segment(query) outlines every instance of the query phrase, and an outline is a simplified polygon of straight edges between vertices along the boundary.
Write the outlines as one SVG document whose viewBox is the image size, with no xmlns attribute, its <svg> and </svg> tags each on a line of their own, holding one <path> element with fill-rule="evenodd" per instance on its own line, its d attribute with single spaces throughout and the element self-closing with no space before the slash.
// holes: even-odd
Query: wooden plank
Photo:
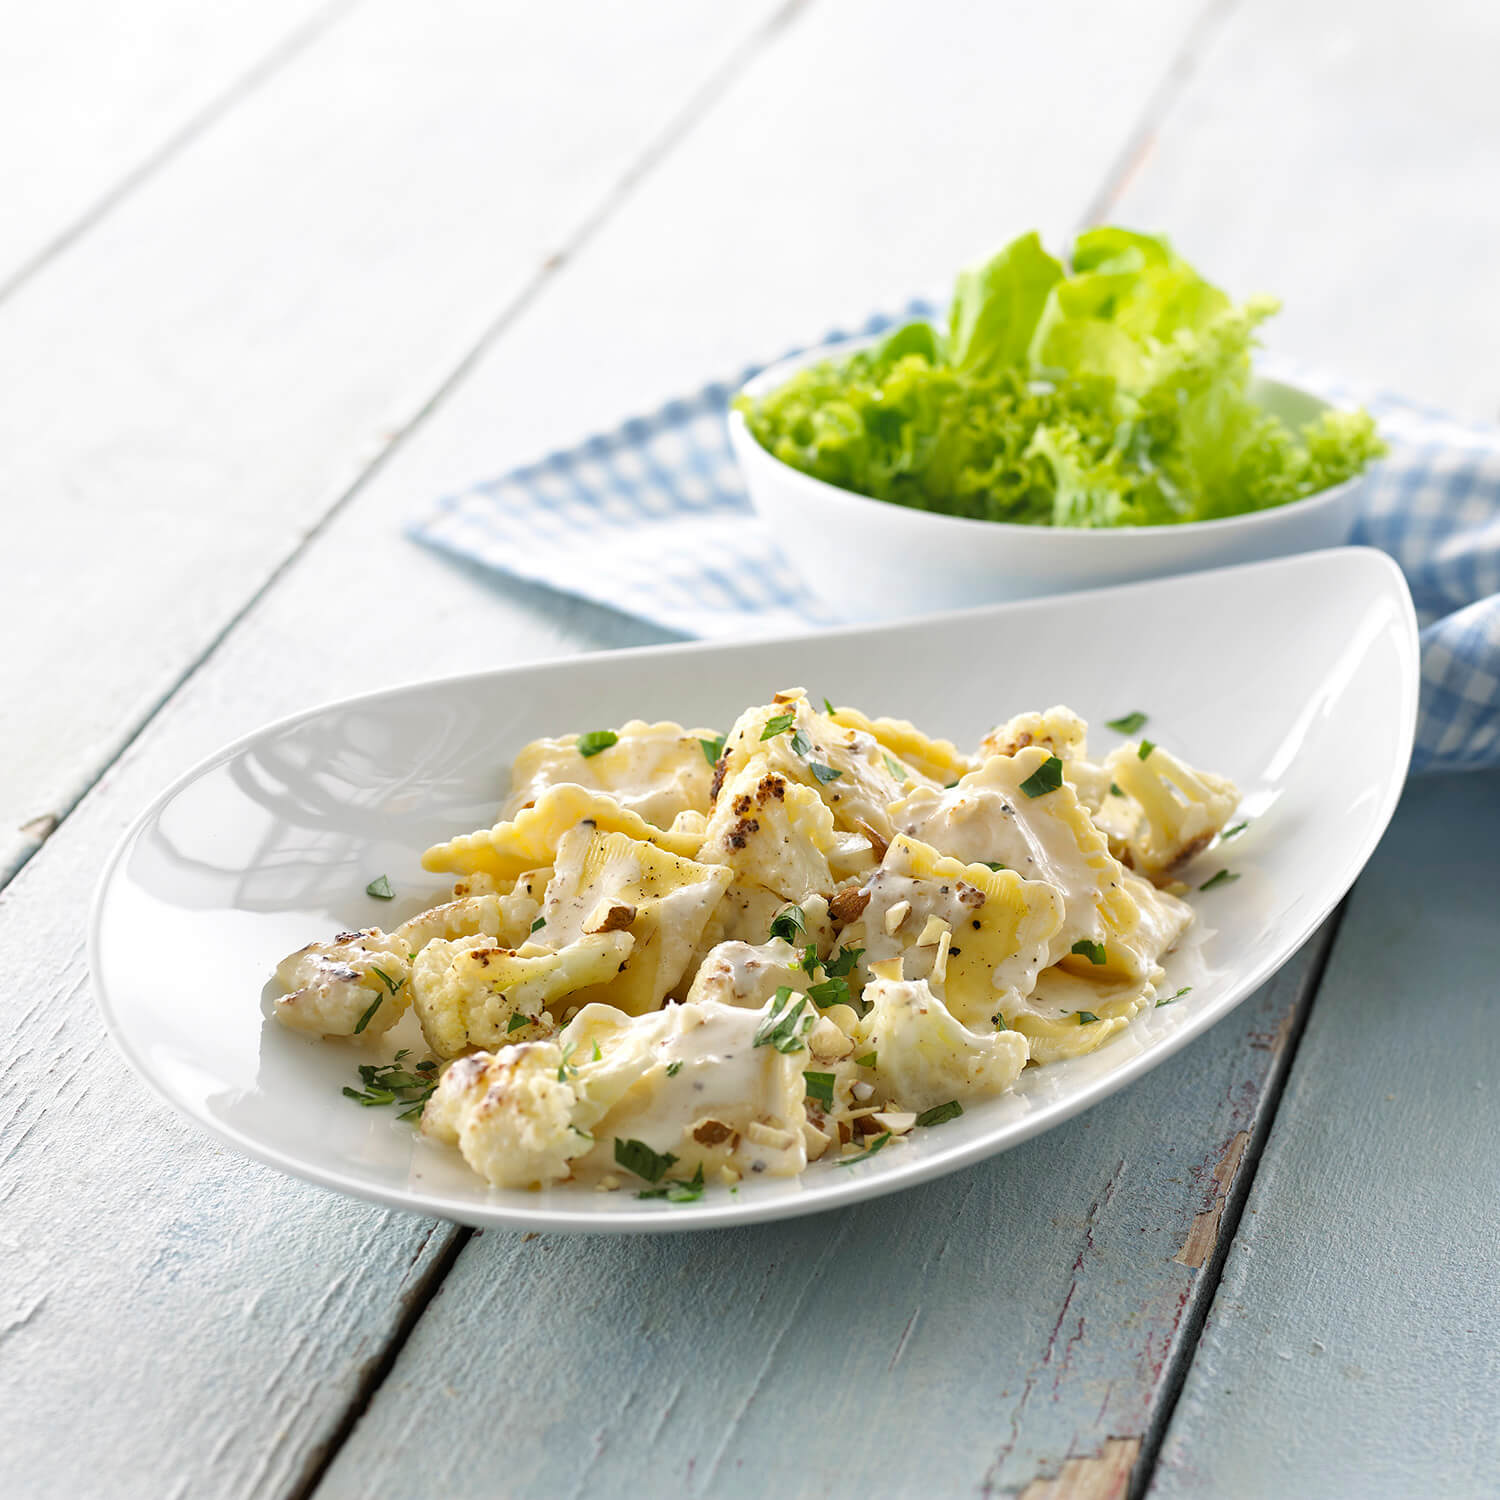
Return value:
<svg viewBox="0 0 1500 1500">
<path fill-rule="evenodd" d="M 1210 1317 L 1164 1445 L 1153 1497 L 1357 1495 L 1369 1499 L 1490 1494 L 1500 1482 L 1500 1366 L 1495 1141 L 1500 1135 L 1500 1038 L 1495 999 L 1500 773 L 1415 782 L 1351 900 Z"/>
<path fill-rule="evenodd" d="M 207 7 L 188 0 L 150 0 L 124 7 L 87 0 L 49 0 L 48 4 L 14 7 L 7 12 L 4 48 L 0 48 L 0 273 L 0 298 L 195 130 L 305 43 L 336 10 L 323 0 L 233 0 Z"/>
<path fill-rule="evenodd" d="M 1252 1134 L 1316 956 L 1316 942 L 1244 1007 L 1181 1055 L 1068 1126 L 946 1180 L 842 1212 L 705 1236 L 588 1239 L 488 1231 L 470 1240 L 318 1491 L 320 1500 L 425 1489 L 459 1499 L 493 1495 L 496 1470 L 475 1462 L 477 1433 L 501 1430 L 505 1494 L 711 1497 L 1005 1494 L 1122 1497 L 1155 1401 L 1171 1377 L 1177 1340 L 1193 1329 L 1200 1263 L 1212 1252 L 1200 1226 L 1217 1220 L 1245 1139 Z"/>
<path fill-rule="evenodd" d="M 1500 132 L 1496 131 L 1493 73 L 1500 46 L 1500 8 L 1481 0 L 1443 0 L 1419 6 L 1351 0 L 1266 0 L 1232 9 L 1184 92 L 1142 151 L 1137 174 L 1108 213 L 1128 223 L 1169 228 L 1186 254 L 1241 293 L 1264 289 L 1283 297 L 1286 311 L 1268 327 L 1267 346 L 1360 380 L 1493 421 L 1500 416 L 1500 376 L 1492 356 L 1500 337 L 1500 285 L 1488 269 L 1500 219 Z"/>
<path fill-rule="evenodd" d="M 317 40 L 0 308 L 0 491 L 10 497 L 5 609 L 18 646 L 0 656 L 0 700 L 25 720 L 27 733 L 0 735 L 0 878 L 15 866 L 328 508 L 418 414 L 557 249 L 567 246 L 777 4 L 706 8 L 690 0 L 598 9 L 583 26 L 566 6 L 371 3 Z"/>
</svg>

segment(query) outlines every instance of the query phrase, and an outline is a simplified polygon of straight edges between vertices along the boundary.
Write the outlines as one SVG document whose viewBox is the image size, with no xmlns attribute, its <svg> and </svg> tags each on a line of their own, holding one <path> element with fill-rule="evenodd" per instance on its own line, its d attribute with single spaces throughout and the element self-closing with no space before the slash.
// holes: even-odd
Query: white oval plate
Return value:
<svg viewBox="0 0 1500 1500">
<path fill-rule="evenodd" d="M 105 868 L 91 914 L 90 963 L 106 1025 L 132 1065 L 172 1106 L 249 1156 L 316 1183 L 395 1207 L 479 1225 L 586 1231 L 679 1230 L 760 1221 L 825 1209 L 915 1184 L 985 1158 L 1063 1121 L 1158 1064 L 1229 1011 L 1291 956 L 1349 888 L 1389 821 L 1404 778 L 1414 733 L 1418 688 L 1417 623 L 1399 570 L 1374 550 L 1342 549 L 1184 577 L 878 626 L 739 645 L 695 644 L 606 653 L 399 688 L 316 709 L 270 726 L 218 753 L 161 795 L 127 834 Z M 684 1206 L 562 1186 L 531 1193 L 489 1189 L 455 1154 L 423 1140 L 390 1109 L 364 1109 L 340 1095 L 360 1062 L 384 1060 L 401 1041 L 421 1046 L 410 1018 L 378 1044 L 301 1039 L 269 1018 L 272 968 L 287 951 L 343 927 L 390 926 L 444 896 L 444 885 L 420 868 L 420 851 L 445 835 L 492 822 L 514 752 L 536 735 L 608 726 L 638 715 L 727 728 L 740 709 L 794 683 L 969 744 L 1012 713 L 1065 701 L 1091 721 L 1096 752 L 1118 741 L 1102 721 L 1139 709 L 1150 713 L 1150 737 L 1239 782 L 1248 829 L 1197 864 L 1195 886 L 1223 864 L 1242 878 L 1191 897 L 1200 914 L 1197 940 L 1169 958 L 1165 994 L 1192 985 L 1180 1002 L 1149 1012 L 1093 1056 L 1028 1071 L 1014 1091 L 849 1168 L 817 1163 L 799 1180 L 750 1181 Z M 365 884 L 385 872 L 398 896 L 390 903 L 367 897 Z"/>
</svg>

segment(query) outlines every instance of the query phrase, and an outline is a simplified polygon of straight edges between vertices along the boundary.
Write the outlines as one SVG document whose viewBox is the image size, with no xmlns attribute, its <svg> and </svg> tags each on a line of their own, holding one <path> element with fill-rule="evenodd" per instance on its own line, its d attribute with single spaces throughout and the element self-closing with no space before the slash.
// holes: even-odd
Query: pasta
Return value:
<svg viewBox="0 0 1500 1500">
<path fill-rule="evenodd" d="M 387 1036 L 397 1027 L 419 1030 L 428 1060 L 365 1068 L 361 1103 L 408 1102 L 429 1138 L 452 1147 L 492 1186 L 520 1188 L 566 1182 L 686 1202 L 751 1175 L 794 1176 L 816 1161 L 855 1162 L 1013 1086 L 1023 1070 L 1092 1052 L 1158 999 L 1162 960 L 1194 920 L 1174 873 L 1220 834 L 1239 800 L 1233 784 L 1141 739 L 1090 760 L 1085 721 L 1063 706 L 1001 722 L 969 753 L 904 721 L 813 703 L 797 688 L 746 709 L 726 734 L 634 720 L 617 729 L 536 741 L 520 751 L 497 823 L 429 848 L 425 868 L 458 876 L 451 898 L 393 928 L 340 933 L 283 960 L 275 1016 L 293 1029 L 330 1038 Z"/>
</svg>

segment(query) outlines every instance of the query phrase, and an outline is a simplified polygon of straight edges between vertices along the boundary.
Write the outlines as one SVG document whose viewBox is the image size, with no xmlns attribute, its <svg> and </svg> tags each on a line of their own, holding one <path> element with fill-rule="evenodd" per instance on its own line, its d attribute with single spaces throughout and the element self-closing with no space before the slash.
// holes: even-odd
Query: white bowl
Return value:
<svg viewBox="0 0 1500 1500">
<path fill-rule="evenodd" d="M 740 411 L 730 411 L 729 436 L 755 509 L 775 534 L 790 541 L 782 550 L 818 596 L 844 620 L 892 619 L 939 609 L 1029 598 L 1342 546 L 1351 535 L 1365 474 L 1301 500 L 1275 508 L 1222 519 L 1139 528 L 1093 529 L 1016 524 L 952 517 L 876 500 L 806 475 L 773 456 L 755 439 Z M 1258 376 L 1251 386 L 1256 403 L 1298 427 L 1330 406 L 1304 390 Z M 821 347 L 770 366 L 744 385 L 743 395 L 765 396 L 805 366 L 852 353 L 874 341 L 862 339 Z"/>
</svg>

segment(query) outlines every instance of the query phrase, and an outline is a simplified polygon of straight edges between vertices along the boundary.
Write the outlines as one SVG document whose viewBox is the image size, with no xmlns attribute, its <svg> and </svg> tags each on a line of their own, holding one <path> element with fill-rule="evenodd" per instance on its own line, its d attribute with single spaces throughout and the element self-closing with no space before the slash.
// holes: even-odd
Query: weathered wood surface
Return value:
<svg viewBox="0 0 1500 1500">
<path fill-rule="evenodd" d="M 1064 1127 L 975 1168 L 886 1201 L 781 1224 L 689 1237 L 590 1238 L 487 1232 L 472 1237 L 317 1493 L 324 1500 L 421 1489 L 448 1496 L 783 1497 L 1016 1494 L 1070 1466 L 1075 1478 L 1127 1474 L 1150 1429 L 1153 1404 L 1176 1373 L 1211 1237 L 1235 1178 L 1220 1166 L 1241 1159 L 1323 945 L 1317 941 L 1215 1030 L 1134 1086 Z M 473 1439 L 491 1421 L 500 1425 L 492 1463 L 477 1462 Z"/>
<path fill-rule="evenodd" d="M 1500 1485 L 1500 1173 L 1495 1162 L 1500 1130 L 1500 941 L 1500 773 L 1413 784 L 1391 829 L 1353 893 L 1207 1326 L 1169 1431 L 1151 1494 L 1165 1500 L 1211 1495 L 1229 1500 L 1356 1494 L 1366 1500 L 1494 1495 Z"/>
<path fill-rule="evenodd" d="M 141 181 L 170 154 L 314 37 L 344 5 L 334 0 L 223 0 L 209 8 L 188 0 L 141 0 L 128 6 L 99 5 L 95 0 L 50 0 L 45 4 L 8 7 L 0 65 L 0 300 Z"/>
<path fill-rule="evenodd" d="M 369 3 L 332 24 L 0 306 L 0 490 L 7 498 L 6 625 L 16 644 L 0 656 L 0 699 L 25 722 L 26 733 L 0 736 L 0 877 L 26 854 L 306 534 L 425 407 L 540 274 L 548 257 L 569 245 L 776 7 L 776 0 L 740 7 L 704 7 L 688 0 L 598 9 L 580 26 L 565 6 Z M 350 577 L 348 607 L 360 612 L 374 603 Z"/>
</svg>

